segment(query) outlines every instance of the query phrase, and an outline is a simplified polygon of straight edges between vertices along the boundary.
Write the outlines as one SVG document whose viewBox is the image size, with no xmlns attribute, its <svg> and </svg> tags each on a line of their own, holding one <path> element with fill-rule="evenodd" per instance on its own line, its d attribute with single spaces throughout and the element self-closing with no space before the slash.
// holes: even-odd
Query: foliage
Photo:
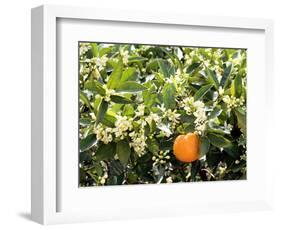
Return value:
<svg viewBox="0 0 281 230">
<path fill-rule="evenodd" d="M 163 183 L 199 181 L 234 180 L 246 178 L 246 50 L 240 49 L 205 48 L 116 44 L 92 43 L 80 42 L 79 47 L 79 54 L 80 72 L 79 76 L 80 98 L 79 108 L 80 116 L 79 136 L 80 140 L 79 164 L 80 170 L 80 186 Z M 173 156 L 173 142 L 177 136 L 188 132 L 195 132 L 200 136 L 201 150 L 200 160 L 190 163 L 182 163 Z"/>
</svg>

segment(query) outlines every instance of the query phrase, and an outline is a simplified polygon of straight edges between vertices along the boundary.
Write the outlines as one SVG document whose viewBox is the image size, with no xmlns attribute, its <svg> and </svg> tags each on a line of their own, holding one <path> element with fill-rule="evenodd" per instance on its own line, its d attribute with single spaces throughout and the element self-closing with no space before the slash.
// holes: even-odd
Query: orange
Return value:
<svg viewBox="0 0 281 230">
<path fill-rule="evenodd" d="M 188 133 L 185 135 L 180 135 L 176 138 L 174 142 L 173 149 L 174 154 L 177 159 L 183 162 L 189 163 L 194 161 L 198 159 L 199 158 L 200 150 L 200 141 L 198 135 L 194 133 Z"/>
</svg>

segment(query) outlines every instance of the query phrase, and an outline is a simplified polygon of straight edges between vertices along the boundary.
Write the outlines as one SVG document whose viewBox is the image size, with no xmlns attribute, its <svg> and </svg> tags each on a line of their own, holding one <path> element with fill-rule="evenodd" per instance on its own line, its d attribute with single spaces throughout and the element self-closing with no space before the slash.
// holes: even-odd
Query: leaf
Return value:
<svg viewBox="0 0 281 230">
<path fill-rule="evenodd" d="M 125 165 L 127 164 L 131 153 L 131 151 L 128 141 L 124 140 L 117 142 L 116 147 L 116 152 L 120 161 Z"/>
<path fill-rule="evenodd" d="M 220 82 L 220 86 L 224 87 L 226 84 L 225 84 L 229 78 L 230 74 L 231 76 L 232 67 L 232 63 L 230 63 L 224 70 L 224 72 Z"/>
<path fill-rule="evenodd" d="M 121 162 L 117 160 L 114 160 L 110 162 L 109 167 L 111 169 L 110 171 L 110 175 L 114 175 L 119 176 L 122 174 L 123 174 L 124 170 L 124 167 Z"/>
<path fill-rule="evenodd" d="M 149 59 L 142 57 L 137 56 L 133 57 L 129 57 L 128 59 L 128 63 L 139 62 L 147 61 Z"/>
<path fill-rule="evenodd" d="M 133 116 L 135 112 L 135 110 L 133 106 L 129 104 L 127 104 L 123 107 L 123 111 L 122 115 L 125 116 Z"/>
<path fill-rule="evenodd" d="M 238 123 L 238 127 L 240 128 L 244 135 L 246 135 L 246 113 L 241 109 L 236 108 L 234 111 L 235 114 L 237 118 Z"/>
<path fill-rule="evenodd" d="M 201 137 L 200 140 L 200 158 L 206 154 L 207 153 L 208 153 L 210 146 L 210 142 L 208 138 L 206 137 Z"/>
<path fill-rule="evenodd" d="M 108 107 L 108 103 L 106 101 L 102 100 L 99 106 L 96 118 L 96 125 L 100 123 L 103 120 L 106 113 Z"/>
<path fill-rule="evenodd" d="M 170 52 L 164 48 L 161 47 L 160 49 L 169 56 L 169 57 L 172 61 L 174 65 L 178 66 L 178 69 L 179 67 L 182 72 L 183 66 L 182 68 L 182 63 L 179 59 L 178 56 Z"/>
<path fill-rule="evenodd" d="M 96 160 L 99 161 L 108 160 L 113 159 L 116 152 L 116 147 L 115 143 L 112 142 L 108 144 L 101 144 L 98 148 L 95 154 Z"/>
<path fill-rule="evenodd" d="M 166 83 L 163 88 L 162 90 L 163 100 L 164 104 L 167 109 L 171 109 L 175 108 L 176 104 L 175 98 L 176 90 L 176 89 L 173 83 Z"/>
<path fill-rule="evenodd" d="M 232 145 L 232 146 L 225 148 L 224 149 L 224 150 L 227 154 L 233 158 L 238 159 L 240 156 L 239 149 L 237 145 Z"/>
<path fill-rule="evenodd" d="M 146 142 L 147 144 L 148 149 L 151 153 L 155 155 L 156 154 L 159 152 L 159 144 L 156 139 L 152 138 L 148 138 Z"/>
<path fill-rule="evenodd" d="M 201 165 L 199 160 L 195 160 L 197 161 L 194 161 L 190 164 L 192 164 L 191 169 L 191 177 L 192 181 L 195 181 L 197 173 L 199 172 L 200 166 Z"/>
<path fill-rule="evenodd" d="M 92 108 L 88 99 L 85 93 L 81 91 L 80 92 L 80 97 L 79 95 L 80 101 L 82 101 L 83 104 L 87 106 L 91 111 L 92 109 Z"/>
<path fill-rule="evenodd" d="M 201 64 L 200 62 L 194 62 L 196 63 L 192 63 L 186 70 L 186 73 L 190 74 L 191 73 L 197 69 Z"/>
<path fill-rule="evenodd" d="M 79 120 L 79 124 L 82 126 L 86 126 L 91 124 L 92 120 L 89 118 L 80 118 Z"/>
<path fill-rule="evenodd" d="M 99 56 L 102 57 L 102 56 L 110 53 L 111 51 L 111 47 L 104 47 L 100 49 L 99 52 Z"/>
<path fill-rule="evenodd" d="M 80 152 L 84 152 L 86 150 L 90 148 L 95 144 L 96 140 L 96 136 L 95 134 L 91 134 L 89 135 L 83 139 L 81 140 L 80 141 Z"/>
<path fill-rule="evenodd" d="M 169 78 L 170 77 L 169 74 L 168 64 L 163 60 L 161 59 L 157 59 L 158 64 L 160 68 L 160 73 L 162 73 L 165 78 Z"/>
<path fill-rule="evenodd" d="M 217 78 L 214 72 L 208 68 L 206 68 L 206 73 L 210 83 L 212 83 L 216 89 L 217 91 L 219 87 L 219 83 Z"/>
<path fill-rule="evenodd" d="M 107 113 L 106 113 L 102 121 L 100 122 L 103 124 L 109 127 L 113 127 L 111 128 L 115 127 L 116 118 L 114 116 L 110 115 Z"/>
<path fill-rule="evenodd" d="M 92 51 L 94 57 L 98 57 L 99 56 L 99 52 L 97 43 L 91 43 Z"/>
<path fill-rule="evenodd" d="M 109 79 L 107 83 L 107 87 L 110 89 L 115 89 L 120 82 L 122 76 L 123 66 L 122 60 L 120 59 L 115 67 L 113 71 L 109 77 Z"/>
<path fill-rule="evenodd" d="M 146 87 L 136 82 L 130 81 L 126 81 L 128 82 L 121 82 L 116 89 L 116 92 L 126 92 L 133 93 L 143 91 L 147 89 Z"/>
<path fill-rule="evenodd" d="M 232 144 L 230 140 L 221 135 L 213 133 L 209 133 L 208 136 L 209 139 L 211 144 L 215 146 L 215 147 L 222 148 L 226 148 L 231 146 Z"/>
<path fill-rule="evenodd" d="M 213 84 L 210 84 L 203 86 L 195 93 L 194 98 L 195 101 L 200 100 L 213 86 Z"/>
<path fill-rule="evenodd" d="M 95 81 L 89 81 L 85 82 L 84 88 L 95 92 L 103 96 L 105 96 L 105 90 L 102 85 L 99 81 L 93 80 Z"/>
<path fill-rule="evenodd" d="M 217 108 L 216 106 L 210 114 L 209 119 L 213 119 L 219 116 L 223 110 L 219 107 L 217 105 Z"/>
<path fill-rule="evenodd" d="M 131 100 L 121 96 L 116 95 L 112 95 L 110 98 L 112 102 L 120 104 L 130 104 L 134 102 L 132 101 Z"/>
<path fill-rule="evenodd" d="M 233 79 L 231 86 L 231 90 L 230 88 L 232 96 L 234 96 L 238 98 L 241 96 L 243 88 L 242 83 L 242 79 L 240 75 L 237 75 L 234 80 Z"/>
<path fill-rule="evenodd" d="M 137 77 L 137 73 L 135 68 L 134 67 L 130 67 L 124 71 L 121 78 L 121 82 L 128 81 L 135 81 Z"/>
</svg>

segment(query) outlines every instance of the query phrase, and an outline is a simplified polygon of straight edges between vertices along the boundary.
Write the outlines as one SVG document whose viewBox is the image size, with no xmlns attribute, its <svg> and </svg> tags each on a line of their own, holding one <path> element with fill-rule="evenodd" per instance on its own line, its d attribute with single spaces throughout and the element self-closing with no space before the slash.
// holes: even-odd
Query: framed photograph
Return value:
<svg viewBox="0 0 281 230">
<path fill-rule="evenodd" d="M 272 208 L 272 175 L 271 162 L 273 150 L 270 144 L 270 136 L 261 133 L 271 133 L 273 125 L 270 111 L 274 110 L 273 86 L 273 25 L 270 20 L 258 19 L 165 14 L 157 12 L 100 11 L 99 9 L 57 6 L 41 6 L 32 10 L 32 219 L 43 224 L 49 224 L 116 219 L 138 218 L 183 215 L 198 213 L 265 210 Z"/>
</svg>

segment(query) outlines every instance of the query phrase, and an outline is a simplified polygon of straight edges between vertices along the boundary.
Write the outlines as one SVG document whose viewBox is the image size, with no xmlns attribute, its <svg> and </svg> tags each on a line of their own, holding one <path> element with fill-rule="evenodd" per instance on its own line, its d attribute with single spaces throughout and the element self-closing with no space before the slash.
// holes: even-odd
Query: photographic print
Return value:
<svg viewBox="0 0 281 230">
<path fill-rule="evenodd" d="M 247 169 L 246 103 L 247 99 L 247 50 L 234 48 L 216 48 L 161 45 L 103 43 L 98 42 L 79 42 L 78 46 L 79 52 L 79 96 L 79 187 L 115 185 L 150 184 L 232 180 L 239 180 L 246 179 Z"/>
</svg>

